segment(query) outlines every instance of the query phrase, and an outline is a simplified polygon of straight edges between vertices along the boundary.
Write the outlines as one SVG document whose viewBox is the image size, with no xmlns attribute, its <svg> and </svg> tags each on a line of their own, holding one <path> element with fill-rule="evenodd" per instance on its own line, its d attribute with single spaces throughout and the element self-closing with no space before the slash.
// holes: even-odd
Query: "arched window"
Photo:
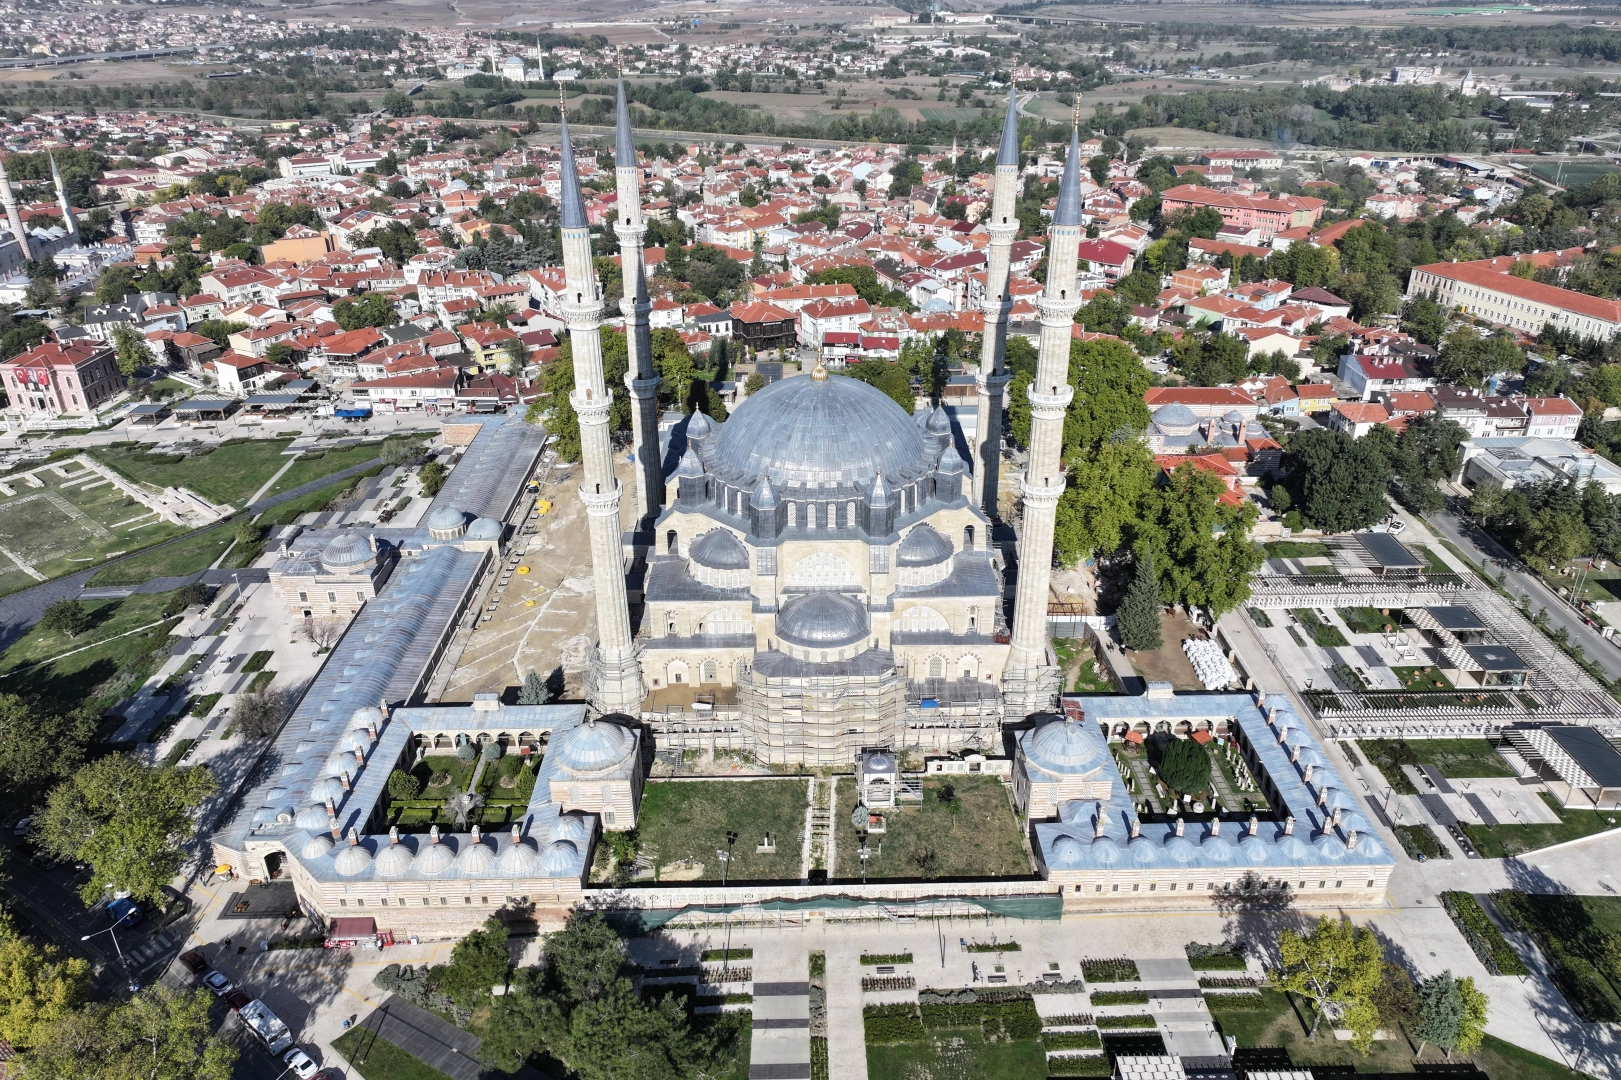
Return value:
<svg viewBox="0 0 1621 1080">
<path fill-rule="evenodd" d="M 941 613 L 931 607 L 920 605 L 905 609 L 900 615 L 899 630 L 904 633 L 939 632 L 950 632 L 949 623 Z"/>
<path fill-rule="evenodd" d="M 678 550 L 678 536 L 676 530 L 668 530 L 666 540 L 668 554 L 677 554 Z"/>
<path fill-rule="evenodd" d="M 928 662 L 928 677 L 931 679 L 940 679 L 944 678 L 945 670 L 945 661 L 943 657 L 937 656 L 931 656 Z"/>
<path fill-rule="evenodd" d="M 701 681 L 707 683 L 718 682 L 718 666 L 714 660 L 706 660 L 701 666 Z"/>
<path fill-rule="evenodd" d="M 729 635 L 748 634 L 753 630 L 752 623 L 740 612 L 730 609 L 715 609 L 704 616 L 697 633 L 707 635 Z"/>
<path fill-rule="evenodd" d="M 857 587 L 861 584 L 854 570 L 845 560 L 830 552 L 818 552 L 799 561 L 789 572 L 787 584 L 792 587 Z"/>
<path fill-rule="evenodd" d="M 973 551 L 975 542 L 975 530 L 974 526 L 970 525 L 964 528 L 963 541 L 963 546 L 965 551 Z"/>
</svg>

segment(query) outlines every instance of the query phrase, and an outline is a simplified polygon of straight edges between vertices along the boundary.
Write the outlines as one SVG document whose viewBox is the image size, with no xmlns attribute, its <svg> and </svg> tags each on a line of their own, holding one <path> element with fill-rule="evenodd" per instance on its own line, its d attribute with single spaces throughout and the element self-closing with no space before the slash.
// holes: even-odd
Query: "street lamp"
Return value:
<svg viewBox="0 0 1621 1080">
<path fill-rule="evenodd" d="M 80 941 L 87 941 L 104 933 L 111 936 L 119 959 L 129 981 L 128 985 L 131 993 L 139 993 L 141 986 L 130 973 L 127 960 L 122 952 L 115 933 L 116 927 L 136 913 L 137 909 L 132 906 L 109 927 L 91 934 L 83 935 Z"/>
<path fill-rule="evenodd" d="M 726 884 L 728 867 L 731 856 L 726 849 L 716 849 L 716 857 L 720 861 L 723 871 L 723 888 Z"/>
</svg>

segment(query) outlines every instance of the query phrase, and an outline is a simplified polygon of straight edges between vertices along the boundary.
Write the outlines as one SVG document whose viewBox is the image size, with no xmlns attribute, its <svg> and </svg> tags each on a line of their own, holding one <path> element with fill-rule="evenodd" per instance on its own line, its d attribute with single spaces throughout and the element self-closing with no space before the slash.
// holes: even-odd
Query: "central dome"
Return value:
<svg viewBox="0 0 1621 1080">
<path fill-rule="evenodd" d="M 777 622 L 777 633 L 788 641 L 801 646 L 830 648 L 852 644 L 865 638 L 868 631 L 867 611 L 859 602 L 837 593 L 819 592 L 787 604 Z"/>
<path fill-rule="evenodd" d="M 794 377 L 775 382 L 754 394 L 720 427 L 710 468 L 726 481 L 751 488 L 764 472 L 775 485 L 869 484 L 880 472 L 889 483 L 906 483 L 930 471 L 938 451 L 925 448 L 922 434 L 913 419 L 893 400 L 873 386 L 847 377 L 831 376 L 825 379 Z"/>
</svg>

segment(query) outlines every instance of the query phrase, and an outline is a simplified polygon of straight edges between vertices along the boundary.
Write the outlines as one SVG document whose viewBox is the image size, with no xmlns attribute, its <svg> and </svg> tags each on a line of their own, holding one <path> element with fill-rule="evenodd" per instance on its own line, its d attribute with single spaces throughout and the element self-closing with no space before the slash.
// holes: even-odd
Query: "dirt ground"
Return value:
<svg viewBox="0 0 1621 1080">
<path fill-rule="evenodd" d="M 1162 623 L 1163 644 L 1160 649 L 1150 652 L 1128 652 L 1128 658 L 1141 676 L 1148 681 L 1170 681 L 1178 691 L 1196 691 L 1204 689 L 1182 649 L 1182 644 L 1187 638 L 1197 636 L 1196 628 L 1180 610 L 1165 614 Z"/>
</svg>

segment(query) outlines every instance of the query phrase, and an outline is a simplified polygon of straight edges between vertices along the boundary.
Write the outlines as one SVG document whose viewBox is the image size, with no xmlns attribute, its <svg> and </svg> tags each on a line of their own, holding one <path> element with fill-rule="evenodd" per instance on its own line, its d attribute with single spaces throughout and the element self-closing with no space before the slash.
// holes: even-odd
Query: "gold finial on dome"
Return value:
<svg viewBox="0 0 1621 1080">
<path fill-rule="evenodd" d="M 816 381 L 826 381 L 828 378 L 828 373 L 823 363 L 822 348 L 819 344 L 818 348 L 816 364 L 809 376 Z"/>
</svg>

